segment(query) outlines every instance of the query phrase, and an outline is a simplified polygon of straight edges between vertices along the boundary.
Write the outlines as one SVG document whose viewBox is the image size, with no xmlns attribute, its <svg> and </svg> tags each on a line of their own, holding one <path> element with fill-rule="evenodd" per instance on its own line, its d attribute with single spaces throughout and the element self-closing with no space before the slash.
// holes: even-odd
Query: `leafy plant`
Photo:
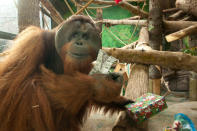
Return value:
<svg viewBox="0 0 197 131">
<path fill-rule="evenodd" d="M 197 47 L 190 47 L 189 42 L 188 36 L 187 38 L 183 39 L 183 43 L 185 46 L 185 48 L 181 50 L 185 53 L 190 54 L 194 56 L 197 56 Z"/>
</svg>

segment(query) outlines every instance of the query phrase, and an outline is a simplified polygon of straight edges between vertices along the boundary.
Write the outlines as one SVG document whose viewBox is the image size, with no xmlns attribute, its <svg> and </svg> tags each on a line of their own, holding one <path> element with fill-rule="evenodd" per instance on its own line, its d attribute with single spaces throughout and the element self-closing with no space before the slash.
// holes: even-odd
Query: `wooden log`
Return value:
<svg viewBox="0 0 197 131">
<path fill-rule="evenodd" d="M 151 48 L 155 50 L 160 50 L 160 46 L 162 45 L 162 36 L 163 32 L 162 19 L 162 11 L 163 7 L 164 1 L 160 0 L 149 0 L 149 33 L 150 38 L 149 39 L 149 43 Z M 149 77 L 151 78 L 155 78 L 151 81 L 153 82 L 152 88 L 154 93 L 156 93 L 160 94 L 160 83 L 161 74 L 157 69 L 155 66 L 151 65 L 149 68 Z"/>
<path fill-rule="evenodd" d="M 162 45 L 162 35 L 163 31 L 162 24 L 162 13 L 161 6 L 159 0 L 149 0 L 149 32 L 150 38 L 149 43 L 152 49 L 156 50 L 160 50 L 160 45 Z"/>
<path fill-rule="evenodd" d="M 147 51 L 141 50 L 126 49 L 114 48 L 102 48 L 110 55 L 111 55 L 120 60 L 120 62 L 125 63 L 135 63 L 148 64 L 157 65 L 168 68 L 176 69 L 189 70 L 197 72 L 197 66 L 194 65 L 197 65 L 197 56 L 192 56 L 188 54 L 181 52 L 160 51 L 152 50 Z"/>
<path fill-rule="evenodd" d="M 134 25 L 138 24 L 140 26 L 147 26 L 148 25 L 147 20 L 115 20 L 106 19 L 102 20 L 96 21 L 96 23 L 100 23 L 114 25 Z"/>
<path fill-rule="evenodd" d="M 13 40 L 16 36 L 16 34 L 9 33 L 1 31 L 0 32 L 0 39 L 2 39 Z"/>
<path fill-rule="evenodd" d="M 189 35 L 196 34 L 197 34 L 197 24 L 195 25 L 193 25 L 179 31 L 168 35 L 165 37 L 168 42 L 171 42 L 182 38 Z"/>
<path fill-rule="evenodd" d="M 51 3 L 49 0 L 40 0 L 43 5 L 50 11 L 51 18 L 58 24 L 62 23 L 64 19 L 62 17 L 60 14 Z"/>
<path fill-rule="evenodd" d="M 177 8 L 172 8 L 168 9 L 165 9 L 161 12 L 166 13 L 177 11 L 180 9 Z"/>
<path fill-rule="evenodd" d="M 188 27 L 192 25 L 193 25 L 197 24 L 197 22 L 195 21 L 168 21 L 164 20 L 163 23 L 165 31 L 165 33 L 170 33 L 168 32 L 172 33 L 170 32 L 175 32 Z"/>
<path fill-rule="evenodd" d="M 185 14 L 182 10 L 181 10 L 177 11 L 177 12 L 173 14 L 168 17 L 169 20 L 176 20 L 181 17 Z"/>
<path fill-rule="evenodd" d="M 197 1 L 195 0 L 176 0 L 176 7 L 184 11 L 185 12 L 186 12 L 193 15 L 197 17 Z"/>
<path fill-rule="evenodd" d="M 148 41 L 152 49 L 149 50 L 155 49 L 156 50 L 160 50 L 160 45 L 162 45 L 162 35 L 163 31 L 162 24 L 162 2 L 158 0 L 157 1 L 153 0 L 149 0 L 149 37 L 150 35 L 149 41 Z M 155 78 L 153 79 L 152 80 L 152 87 L 153 93 L 160 94 L 160 82 L 161 74 L 157 69 L 155 66 L 156 65 L 153 65 L 149 66 L 149 78 Z"/>
<path fill-rule="evenodd" d="M 179 21 L 188 21 L 192 19 L 192 16 L 185 16 L 184 18 Z"/>
</svg>

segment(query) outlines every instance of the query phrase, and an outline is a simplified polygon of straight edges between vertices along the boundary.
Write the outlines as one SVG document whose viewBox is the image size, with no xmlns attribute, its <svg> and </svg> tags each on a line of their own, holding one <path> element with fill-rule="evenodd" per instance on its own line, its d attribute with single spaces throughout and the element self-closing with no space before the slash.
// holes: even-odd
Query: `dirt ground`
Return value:
<svg viewBox="0 0 197 131">
<path fill-rule="evenodd" d="M 171 126 L 174 120 L 174 114 L 180 113 L 184 113 L 185 114 L 192 120 L 196 127 L 197 129 L 197 101 L 190 101 L 184 96 L 187 96 L 183 93 L 174 93 L 166 97 L 167 105 L 168 103 L 168 108 L 156 115 L 149 119 L 148 124 L 148 131 L 162 131 L 165 127 L 170 126 Z M 115 122 L 117 115 L 117 114 L 112 115 L 114 116 L 107 115 L 103 116 L 102 111 L 99 112 L 92 112 L 90 116 L 86 122 L 82 130 L 83 131 L 111 131 L 112 128 Z"/>
</svg>

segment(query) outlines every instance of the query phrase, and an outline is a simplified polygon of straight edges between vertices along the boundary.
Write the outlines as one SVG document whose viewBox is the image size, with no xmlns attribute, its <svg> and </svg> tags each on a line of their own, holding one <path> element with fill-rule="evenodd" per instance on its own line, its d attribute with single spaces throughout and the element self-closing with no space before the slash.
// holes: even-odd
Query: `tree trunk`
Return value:
<svg viewBox="0 0 197 131">
<path fill-rule="evenodd" d="M 133 64 L 131 67 L 131 71 L 129 79 L 127 88 L 126 92 L 126 96 L 127 98 L 135 100 L 138 96 L 139 97 L 148 92 L 148 88 L 149 84 L 148 83 L 149 79 L 148 74 L 148 66 L 146 65 L 137 64 Z"/>
<path fill-rule="evenodd" d="M 149 34 L 150 38 L 149 39 L 149 43 L 152 49 L 156 50 L 160 50 L 160 46 L 162 45 L 162 38 L 163 28 L 162 13 L 162 9 L 166 8 L 167 6 L 168 3 L 164 4 L 165 2 L 162 0 L 149 0 Z M 153 65 L 149 67 L 149 75 L 152 80 L 153 84 L 152 83 L 153 87 L 152 87 L 154 91 L 158 89 L 159 91 L 160 87 L 160 81 L 161 75 L 157 68 L 156 69 Z M 164 7 L 165 5 L 166 7 Z"/>
<path fill-rule="evenodd" d="M 129 77 L 128 84 L 126 90 L 126 97 L 132 100 L 134 100 L 144 94 L 148 92 L 149 84 L 149 73 L 148 69 L 149 69 L 147 65 L 137 64 L 133 64 L 131 67 L 131 72 Z M 128 115 L 126 112 L 121 112 L 118 117 L 117 121 L 113 129 L 113 131 L 127 131 L 133 130 L 131 131 L 141 130 L 145 130 L 147 127 L 147 122 L 142 123 L 140 126 L 136 124 L 137 125 L 133 124 L 133 120 L 128 118 L 130 117 Z M 143 27 L 140 32 L 138 43 L 136 50 L 142 49 L 146 50 L 146 49 L 150 49 L 150 47 L 148 48 L 147 45 L 149 38 L 147 27 Z"/>
<path fill-rule="evenodd" d="M 160 50 L 160 46 L 162 43 L 162 34 L 163 30 L 162 25 L 162 15 L 161 6 L 159 0 L 149 0 L 149 32 L 150 38 L 149 43 L 152 49 L 156 50 Z"/>
<path fill-rule="evenodd" d="M 18 0 L 18 22 L 19 32 L 20 32 L 27 27 L 27 26 L 32 25 L 40 27 L 40 23 L 39 10 L 39 0 Z"/>
</svg>

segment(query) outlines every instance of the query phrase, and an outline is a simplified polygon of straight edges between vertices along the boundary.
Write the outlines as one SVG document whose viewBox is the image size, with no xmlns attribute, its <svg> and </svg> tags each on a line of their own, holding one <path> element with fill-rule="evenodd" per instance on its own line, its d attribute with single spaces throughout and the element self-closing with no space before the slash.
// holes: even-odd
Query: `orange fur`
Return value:
<svg viewBox="0 0 197 131">
<path fill-rule="evenodd" d="M 34 131 L 32 130 L 40 131 L 63 131 L 67 130 L 72 131 L 78 131 L 87 115 L 88 109 L 105 107 L 105 111 L 111 110 L 112 112 L 117 111 L 124 110 L 124 104 L 128 103 L 128 100 L 120 96 L 120 92 L 121 86 L 118 84 L 101 76 L 102 77 L 96 75 L 92 76 L 83 73 L 79 73 L 77 69 L 72 70 L 72 73 L 66 74 L 71 70 L 65 70 L 71 66 L 76 67 L 80 65 L 75 61 L 70 62 L 71 65 L 65 65 L 69 63 L 68 57 L 63 63 L 64 70 L 64 74 L 58 74 L 47 69 L 49 67 L 53 67 L 54 70 L 58 70 L 61 65 L 56 63 L 55 55 L 56 55 L 54 44 L 54 37 L 55 31 L 45 31 L 35 27 L 29 27 L 20 34 L 18 36 L 14 41 L 13 47 L 9 51 L 9 55 L 1 62 L 0 73 L 0 131 Z M 92 60 L 82 63 L 84 70 L 90 70 Z"/>
</svg>

